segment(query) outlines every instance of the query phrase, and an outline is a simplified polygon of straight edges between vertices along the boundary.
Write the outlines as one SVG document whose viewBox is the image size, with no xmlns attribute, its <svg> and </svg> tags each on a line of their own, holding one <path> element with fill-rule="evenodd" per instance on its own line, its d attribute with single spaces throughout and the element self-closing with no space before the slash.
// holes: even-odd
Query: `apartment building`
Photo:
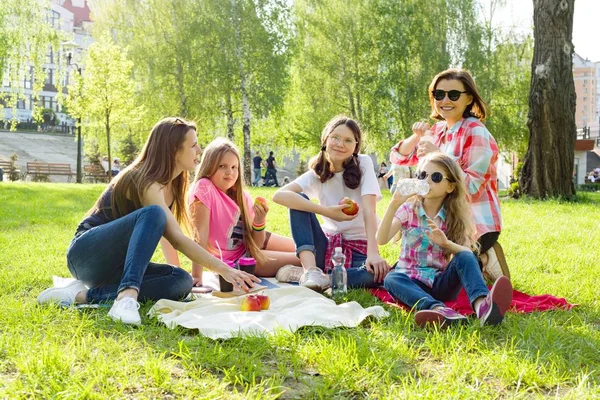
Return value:
<svg viewBox="0 0 600 400">
<path fill-rule="evenodd" d="M 77 72 L 71 69 L 61 85 L 57 85 L 60 78 L 57 73 L 59 63 L 65 64 L 64 56 L 49 49 L 44 65 L 45 79 L 42 91 L 37 95 L 37 99 L 33 98 L 33 67 L 22 83 L 24 98 L 18 101 L 16 111 L 16 118 L 22 122 L 32 121 L 34 102 L 37 101 L 37 105 L 54 111 L 56 118 L 56 125 L 71 126 L 74 121 L 64 112 L 63 108 L 57 101 L 57 86 L 67 87 L 69 80 L 69 75 Z M 77 60 L 77 54 L 86 49 L 92 42 L 90 31 L 91 24 L 90 11 L 86 0 L 52 0 L 50 7 L 47 11 L 47 21 L 54 29 L 66 33 L 66 37 L 71 38 L 69 51 L 74 52 Z M 13 118 L 13 109 L 5 107 L 4 103 L 0 103 L 2 108 L 4 119 L 8 120 Z M 10 83 L 5 75 L 0 90 L 0 94 L 10 92 Z"/>
</svg>

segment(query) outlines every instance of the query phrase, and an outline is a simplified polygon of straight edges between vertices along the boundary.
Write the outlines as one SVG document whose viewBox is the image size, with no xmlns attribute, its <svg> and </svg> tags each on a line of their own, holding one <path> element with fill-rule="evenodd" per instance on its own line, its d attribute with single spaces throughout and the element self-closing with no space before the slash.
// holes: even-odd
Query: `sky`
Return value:
<svg viewBox="0 0 600 400">
<path fill-rule="evenodd" d="M 600 0 L 575 0 L 575 4 L 573 30 L 573 42 L 576 53 L 583 57 L 596 62 L 600 61 L 600 30 L 597 28 L 600 23 Z M 533 22 L 533 0 L 506 0 L 503 8 L 496 11 L 493 19 L 496 25 L 505 28 L 514 27 L 523 32 L 532 28 Z M 482 0 L 481 2 L 488 7 L 491 0 Z"/>
</svg>

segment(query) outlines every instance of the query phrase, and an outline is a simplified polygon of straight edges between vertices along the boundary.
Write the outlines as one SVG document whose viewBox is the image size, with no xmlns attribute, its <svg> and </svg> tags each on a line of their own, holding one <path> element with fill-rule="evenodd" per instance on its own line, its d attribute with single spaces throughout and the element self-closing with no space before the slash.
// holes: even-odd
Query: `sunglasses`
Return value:
<svg viewBox="0 0 600 400">
<path fill-rule="evenodd" d="M 438 89 L 432 92 L 432 94 L 435 100 L 440 101 L 444 99 L 447 93 L 449 100 L 454 101 L 458 100 L 463 93 L 468 93 L 465 91 L 454 90 L 446 91 Z"/>
<path fill-rule="evenodd" d="M 429 174 L 425 171 L 421 171 L 416 173 L 417 179 L 421 180 L 425 180 L 429 175 L 431 177 L 431 181 L 436 184 L 442 182 L 443 179 L 448 179 L 446 180 L 451 181 L 440 172 L 434 172 L 431 174 Z"/>
</svg>

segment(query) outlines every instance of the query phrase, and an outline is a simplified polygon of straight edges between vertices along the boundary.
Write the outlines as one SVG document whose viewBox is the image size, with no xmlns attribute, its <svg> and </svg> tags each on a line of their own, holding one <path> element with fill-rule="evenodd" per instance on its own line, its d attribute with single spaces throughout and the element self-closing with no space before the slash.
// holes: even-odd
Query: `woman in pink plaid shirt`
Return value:
<svg viewBox="0 0 600 400">
<path fill-rule="evenodd" d="M 435 76 L 429 87 L 429 98 L 432 112 L 430 117 L 441 121 L 432 127 L 426 122 L 417 122 L 412 125 L 413 135 L 397 144 L 392 149 L 390 159 L 393 163 L 400 165 L 416 165 L 421 157 L 434 152 L 443 152 L 456 161 L 462 170 L 475 222 L 480 250 L 480 259 L 484 274 L 492 281 L 501 275 L 510 276 L 502 248 L 497 241 L 502 228 L 500 204 L 498 196 L 496 163 L 498 158 L 498 147 L 495 140 L 482 122 L 486 116 L 487 107 L 479 94 L 472 76 L 466 69 L 448 69 Z"/>
<path fill-rule="evenodd" d="M 499 276 L 490 290 L 486 287 L 475 253 L 478 246 L 468 204 L 462 171 L 452 158 L 440 152 L 436 152 L 423 157 L 419 163 L 417 174 L 418 179 L 426 179 L 431 189 L 423 196 L 410 194 L 404 197 L 399 191 L 395 191 L 377 232 L 378 245 L 386 244 L 398 231 L 402 233 L 402 250 L 395 269 L 385 277 L 384 286 L 388 292 L 408 306 L 419 311 L 415 315 L 416 322 L 420 327 L 430 323 L 444 326 L 466 322 L 466 317 L 445 306 L 444 301 L 455 300 L 463 286 L 482 326 L 501 323 L 512 299 L 512 285 L 506 276 Z"/>
</svg>

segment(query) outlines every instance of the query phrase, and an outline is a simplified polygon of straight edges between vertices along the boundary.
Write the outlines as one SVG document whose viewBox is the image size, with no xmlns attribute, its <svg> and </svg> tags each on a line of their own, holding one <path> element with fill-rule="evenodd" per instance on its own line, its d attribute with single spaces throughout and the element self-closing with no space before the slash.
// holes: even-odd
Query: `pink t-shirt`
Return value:
<svg viewBox="0 0 600 400">
<path fill-rule="evenodd" d="M 245 225 L 240 219 L 241 213 L 239 208 L 235 202 L 225 193 L 220 190 L 208 178 L 203 178 L 193 184 L 189 198 L 189 205 L 198 200 L 209 209 L 210 213 L 208 242 L 209 246 L 209 251 L 217 257 L 220 257 L 219 250 L 219 246 L 222 252 L 223 260 L 232 262 L 236 261 L 246 253 L 246 247 L 243 241 L 243 233 L 245 229 Z M 254 217 L 252 197 L 244 191 L 244 197 L 251 222 Z"/>
</svg>

